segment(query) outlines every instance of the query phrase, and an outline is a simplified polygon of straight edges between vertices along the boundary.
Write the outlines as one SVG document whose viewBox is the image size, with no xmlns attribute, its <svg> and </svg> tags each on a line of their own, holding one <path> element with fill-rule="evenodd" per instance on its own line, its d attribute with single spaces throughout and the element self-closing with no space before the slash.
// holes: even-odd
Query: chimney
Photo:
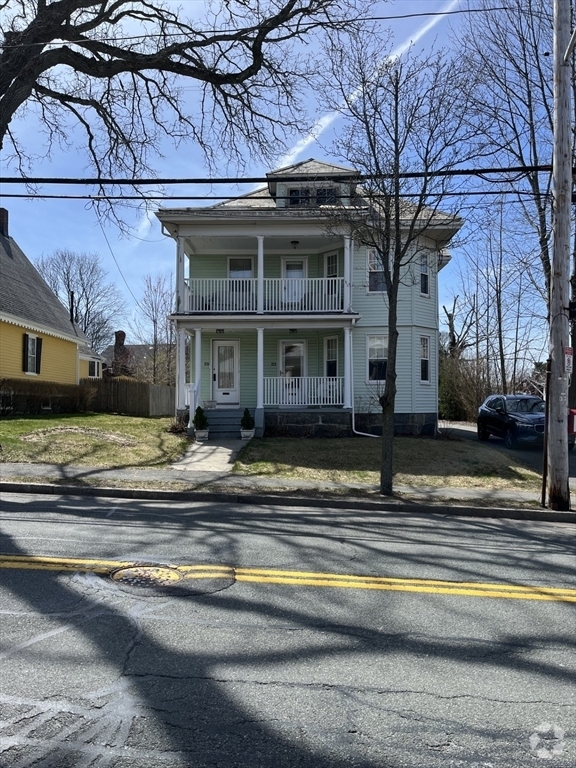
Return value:
<svg viewBox="0 0 576 768">
<path fill-rule="evenodd" d="M 8 220 L 8 210 L 4 208 L 0 208 L 0 234 L 7 238 L 9 237 Z"/>
</svg>

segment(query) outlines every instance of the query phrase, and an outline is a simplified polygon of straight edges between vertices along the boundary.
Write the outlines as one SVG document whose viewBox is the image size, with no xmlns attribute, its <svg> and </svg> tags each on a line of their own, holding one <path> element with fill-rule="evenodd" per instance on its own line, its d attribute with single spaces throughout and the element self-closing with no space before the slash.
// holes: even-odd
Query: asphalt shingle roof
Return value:
<svg viewBox="0 0 576 768">
<path fill-rule="evenodd" d="M 14 316 L 23 321 L 52 330 L 57 333 L 74 336 L 87 345 L 87 340 L 83 332 L 70 321 L 69 313 L 61 303 L 13 238 L 0 235 L 0 312 Z"/>
</svg>

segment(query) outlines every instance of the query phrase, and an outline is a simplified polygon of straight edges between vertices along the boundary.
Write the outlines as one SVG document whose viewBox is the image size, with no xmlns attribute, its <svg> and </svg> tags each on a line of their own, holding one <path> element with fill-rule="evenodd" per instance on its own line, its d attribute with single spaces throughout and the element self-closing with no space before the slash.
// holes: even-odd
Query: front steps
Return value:
<svg viewBox="0 0 576 768">
<path fill-rule="evenodd" d="M 209 425 L 209 441 L 215 440 L 240 439 L 240 424 L 244 411 L 243 407 L 242 409 L 206 409 L 205 413 L 208 419 Z M 250 409 L 252 416 L 254 416 L 254 410 Z"/>
</svg>

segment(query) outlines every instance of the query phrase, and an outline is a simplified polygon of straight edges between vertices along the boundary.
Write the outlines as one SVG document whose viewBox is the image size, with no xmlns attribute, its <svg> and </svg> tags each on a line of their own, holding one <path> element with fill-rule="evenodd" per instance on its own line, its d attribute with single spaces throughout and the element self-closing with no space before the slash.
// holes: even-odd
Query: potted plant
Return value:
<svg viewBox="0 0 576 768">
<path fill-rule="evenodd" d="M 208 439 L 209 429 L 208 430 L 209 423 L 203 408 L 198 406 L 195 411 L 193 420 L 194 432 L 196 440 L 200 441 Z"/>
<path fill-rule="evenodd" d="M 255 421 L 248 408 L 245 408 L 240 424 L 241 426 L 241 439 L 246 440 L 253 439 L 255 432 Z"/>
</svg>

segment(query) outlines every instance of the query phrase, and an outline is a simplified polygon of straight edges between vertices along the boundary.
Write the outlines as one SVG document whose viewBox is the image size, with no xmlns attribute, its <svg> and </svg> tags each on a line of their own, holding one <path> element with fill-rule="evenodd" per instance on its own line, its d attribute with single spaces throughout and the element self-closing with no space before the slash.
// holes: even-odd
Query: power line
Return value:
<svg viewBox="0 0 576 768">
<path fill-rule="evenodd" d="M 165 38 L 170 39 L 178 37 L 189 37 L 190 32 L 173 32 L 165 34 L 153 33 L 145 35 L 140 35 L 98 38 L 96 41 L 91 38 L 80 38 L 76 40 L 67 40 L 55 42 L 40 42 L 36 43 L 5 45 L 1 47 L 6 50 L 24 48 L 28 49 L 35 46 L 46 48 L 72 44 L 82 45 L 93 42 L 118 43 L 156 38 Z M 377 21 L 390 21 L 424 17 L 448 16 L 461 14 L 484 13 L 508 10 L 506 7 L 493 7 L 495 8 L 459 9 L 451 11 L 434 11 L 384 16 L 374 16 L 360 17 L 352 21 L 356 22 Z M 200 30 L 195 33 L 200 37 L 199 42 L 204 41 L 206 37 L 211 37 L 215 35 L 231 33 L 232 29 L 225 29 L 205 31 Z M 307 24 L 288 24 L 277 28 L 282 30 L 293 29 L 304 30 L 317 27 L 319 23 L 311 23 Z M 241 32 L 253 29 L 255 33 L 260 27 L 255 24 L 236 31 Z"/>
<path fill-rule="evenodd" d="M 479 176 L 496 173 L 513 173 L 523 175 L 530 172 L 552 173 L 552 165 L 526 165 L 520 166 L 441 170 L 424 172 L 367 174 L 350 175 L 350 173 L 330 173 L 313 175 L 307 174 L 291 174 L 287 175 L 275 174 L 269 177 L 182 178 L 131 179 L 121 178 L 37 177 L 4 177 L 1 183 L 12 184 L 49 184 L 106 186 L 111 185 L 149 186 L 154 185 L 244 184 L 267 183 L 271 181 L 287 182 L 300 181 L 312 181 L 359 182 L 398 178 L 409 179 L 461 176 Z M 503 183 L 510 182 L 506 178 Z M 576 175 L 576 167 L 573 171 Z"/>
<path fill-rule="evenodd" d="M 246 197 L 245 195 L 237 196 L 211 196 L 207 195 L 187 196 L 177 196 L 169 197 L 161 195 L 61 195 L 30 193 L 13 193 L 4 194 L 0 193 L 0 198 L 15 199 L 45 199 L 68 200 L 87 200 L 95 202 L 130 200 L 137 200 L 141 202 L 164 201 L 240 201 Z M 435 196 L 432 192 L 427 196 L 431 198 L 436 196 L 447 197 L 481 196 L 517 195 L 530 197 L 536 194 L 530 190 L 471 190 L 456 192 L 442 192 Z M 407 198 L 419 196 L 418 192 L 413 193 L 401 193 L 398 197 Z M 369 199 L 377 199 L 385 196 L 369 193 Z M 540 197 L 548 197 L 552 193 L 540 193 Z M 286 197 L 278 196 L 277 199 L 290 200 Z M 337 195 L 336 200 L 343 197 Z"/>
<path fill-rule="evenodd" d="M 136 305 L 142 309 L 142 308 L 138 300 L 135 296 L 121 269 L 111 246 L 101 221 L 98 217 L 97 220 L 111 255 L 118 270 L 130 294 L 136 303 Z"/>
</svg>

